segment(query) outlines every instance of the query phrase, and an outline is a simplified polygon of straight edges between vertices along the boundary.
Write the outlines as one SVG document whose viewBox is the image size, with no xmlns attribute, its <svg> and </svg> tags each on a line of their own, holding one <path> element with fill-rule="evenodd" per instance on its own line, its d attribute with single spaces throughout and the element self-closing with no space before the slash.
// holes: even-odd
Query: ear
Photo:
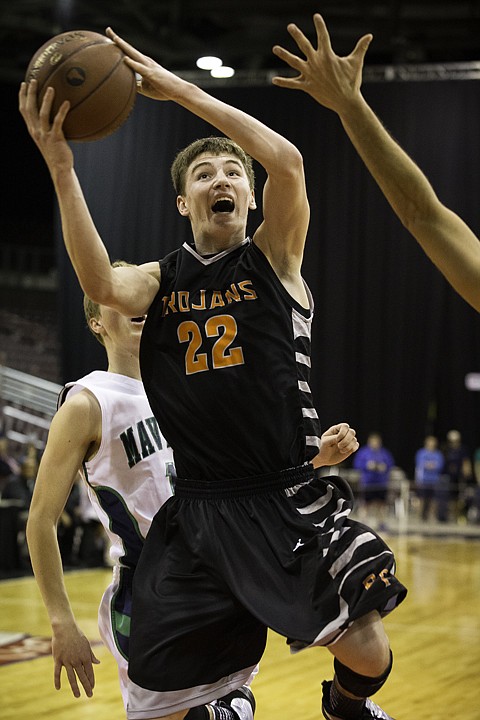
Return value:
<svg viewBox="0 0 480 720">
<path fill-rule="evenodd" d="M 91 330 L 96 334 L 102 335 L 104 330 L 103 324 L 102 323 L 101 318 L 90 318 L 89 323 Z"/>
<path fill-rule="evenodd" d="M 257 208 L 256 200 L 255 197 L 255 193 L 252 189 L 249 204 L 249 210 L 253 210 Z"/>
<path fill-rule="evenodd" d="M 179 212 L 182 216 L 186 217 L 189 215 L 189 211 L 186 200 L 183 196 L 179 195 L 177 198 L 176 202 L 177 204 L 177 208 Z"/>
</svg>

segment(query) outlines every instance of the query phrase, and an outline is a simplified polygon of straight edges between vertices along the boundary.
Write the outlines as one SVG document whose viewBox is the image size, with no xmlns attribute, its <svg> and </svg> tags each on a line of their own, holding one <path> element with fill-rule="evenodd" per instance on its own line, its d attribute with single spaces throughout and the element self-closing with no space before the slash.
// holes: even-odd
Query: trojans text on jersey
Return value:
<svg viewBox="0 0 480 720">
<path fill-rule="evenodd" d="M 162 318 L 170 313 L 185 312 L 192 310 L 210 310 L 220 307 L 224 307 L 234 302 L 238 302 L 257 299 L 257 295 L 252 286 L 252 280 L 245 280 L 237 283 L 232 283 L 228 289 L 224 290 L 208 290 L 202 289 L 195 294 L 195 298 L 192 299 L 190 291 L 174 291 L 169 295 L 163 296 L 162 301 L 163 305 L 162 312 Z"/>
</svg>

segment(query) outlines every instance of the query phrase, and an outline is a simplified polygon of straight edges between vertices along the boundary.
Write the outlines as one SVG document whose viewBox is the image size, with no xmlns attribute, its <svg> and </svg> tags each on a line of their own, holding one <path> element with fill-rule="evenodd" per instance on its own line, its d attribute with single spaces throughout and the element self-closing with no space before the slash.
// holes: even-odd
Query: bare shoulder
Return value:
<svg viewBox="0 0 480 720">
<path fill-rule="evenodd" d="M 101 409 L 97 399 L 89 390 L 85 388 L 71 397 L 67 399 L 57 412 L 52 421 L 52 428 L 58 433 L 64 436 L 68 436 L 90 442 L 96 440 L 101 430 L 101 419 L 102 421 Z"/>
</svg>

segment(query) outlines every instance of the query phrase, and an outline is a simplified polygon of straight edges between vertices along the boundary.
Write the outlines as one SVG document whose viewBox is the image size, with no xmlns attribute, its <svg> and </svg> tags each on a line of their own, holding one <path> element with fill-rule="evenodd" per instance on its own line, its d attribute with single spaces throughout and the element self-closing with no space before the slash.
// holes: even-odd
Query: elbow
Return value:
<svg viewBox="0 0 480 720">
<path fill-rule="evenodd" d="M 83 292 L 91 301 L 99 305 L 112 307 L 115 301 L 114 289 L 112 283 L 108 283 L 103 280 L 100 281 L 93 276 L 80 283 Z"/>
<path fill-rule="evenodd" d="M 31 506 L 29 511 L 25 530 L 27 545 L 30 549 L 35 543 L 39 537 L 47 527 L 49 527 L 56 532 L 56 522 L 45 513 L 43 513 L 32 506 Z"/>
<path fill-rule="evenodd" d="M 299 150 L 294 145 L 289 143 L 286 153 L 281 153 L 280 161 L 286 172 L 289 174 L 297 176 L 299 175 L 304 176 L 304 166 L 303 157 Z"/>
<path fill-rule="evenodd" d="M 273 154 L 272 161 L 266 169 L 269 175 L 275 174 L 277 177 L 292 178 L 304 177 L 304 166 L 303 157 L 299 150 L 289 141 L 286 141 L 276 148 L 276 152 Z"/>
</svg>

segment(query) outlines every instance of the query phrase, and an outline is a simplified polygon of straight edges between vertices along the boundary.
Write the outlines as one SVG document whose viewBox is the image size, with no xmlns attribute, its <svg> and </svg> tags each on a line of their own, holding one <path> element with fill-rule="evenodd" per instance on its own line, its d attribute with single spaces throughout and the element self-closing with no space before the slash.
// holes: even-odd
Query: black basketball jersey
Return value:
<svg viewBox="0 0 480 720">
<path fill-rule="evenodd" d="M 310 364 L 310 336 L 313 306 L 307 311 L 289 295 L 261 250 L 249 239 L 211 257 L 202 257 L 187 243 L 161 261 L 161 282 L 159 291 L 149 310 L 141 341 L 141 372 L 148 399 L 165 437 L 174 450 L 176 472 L 179 477 L 212 481 L 265 474 L 300 465 L 314 457 L 318 453 L 320 429 L 309 386 Z"/>
</svg>

